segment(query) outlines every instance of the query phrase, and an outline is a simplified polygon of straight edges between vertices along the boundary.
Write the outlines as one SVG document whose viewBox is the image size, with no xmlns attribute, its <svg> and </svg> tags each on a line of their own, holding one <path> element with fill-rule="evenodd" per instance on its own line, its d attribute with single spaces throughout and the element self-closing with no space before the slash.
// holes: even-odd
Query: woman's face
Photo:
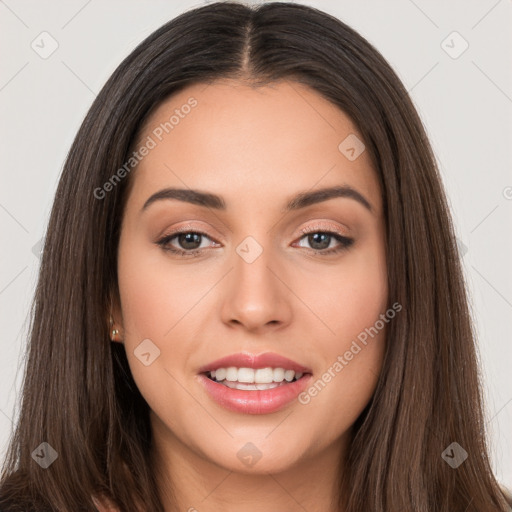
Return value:
<svg viewBox="0 0 512 512">
<path fill-rule="evenodd" d="M 384 228 L 379 183 L 357 130 L 348 117 L 314 91 L 298 83 L 280 82 L 256 89 L 228 80 L 188 87 L 159 106 L 147 122 L 137 145 L 139 164 L 130 177 L 132 183 L 122 223 L 118 265 L 120 310 L 115 314 L 135 381 L 150 408 L 155 444 L 165 451 L 239 472 L 278 472 L 328 452 L 337 458 L 352 425 L 372 396 L 381 366 L 385 340 L 387 289 Z M 339 187 L 338 194 L 315 195 L 319 190 Z M 214 370 L 219 383 L 211 380 L 205 370 Z M 226 356 L 235 356 L 231 361 L 215 363 Z M 173 196 L 168 189 L 182 190 Z"/>
</svg>

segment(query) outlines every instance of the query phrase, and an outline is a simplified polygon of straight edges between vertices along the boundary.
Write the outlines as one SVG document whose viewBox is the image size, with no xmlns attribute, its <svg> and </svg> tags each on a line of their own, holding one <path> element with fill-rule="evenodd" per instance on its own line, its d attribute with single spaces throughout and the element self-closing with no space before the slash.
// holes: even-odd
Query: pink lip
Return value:
<svg viewBox="0 0 512 512">
<path fill-rule="evenodd" d="M 201 383 L 205 388 L 208 394 L 220 405 L 232 411 L 249 414 L 266 414 L 278 411 L 283 408 L 295 399 L 299 394 L 305 390 L 312 378 L 312 374 L 305 374 L 299 380 L 289 383 L 284 384 L 275 388 L 267 390 L 239 390 L 230 388 L 212 380 L 204 374 L 200 374 L 199 377 Z"/>
<path fill-rule="evenodd" d="M 241 367 L 257 369 L 269 367 L 288 369 L 304 373 L 312 373 L 311 369 L 280 355 L 275 353 L 269 352 L 257 355 L 247 353 L 243 353 L 233 354 L 217 360 L 205 365 L 199 369 L 199 373 L 204 373 L 221 368 L 234 367 L 241 368 Z"/>
</svg>

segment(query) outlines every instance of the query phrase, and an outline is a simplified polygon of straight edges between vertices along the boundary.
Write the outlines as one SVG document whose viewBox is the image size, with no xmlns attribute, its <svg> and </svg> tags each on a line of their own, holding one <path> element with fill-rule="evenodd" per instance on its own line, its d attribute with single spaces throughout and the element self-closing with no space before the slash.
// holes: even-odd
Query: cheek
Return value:
<svg viewBox="0 0 512 512">
<path fill-rule="evenodd" d="M 384 329 L 365 346 L 359 342 L 357 346 L 349 343 L 334 352 L 322 372 L 318 373 L 312 380 L 309 387 L 297 398 L 303 409 L 304 421 L 308 421 L 312 431 L 322 431 L 322 443 L 328 444 L 348 432 L 369 402 L 375 390 L 382 363 L 385 333 Z"/>
<path fill-rule="evenodd" d="M 301 282 L 298 292 L 305 302 L 317 316 L 317 329 L 318 337 L 326 343 L 326 353 L 341 349 L 344 345 L 378 320 L 380 314 L 385 312 L 388 299 L 388 290 L 386 260 L 383 245 L 378 243 L 367 244 L 366 250 L 350 253 L 335 267 L 325 266 L 315 273 L 315 279 Z"/>
<path fill-rule="evenodd" d="M 331 302 L 325 304 L 324 317 L 332 332 L 327 331 L 316 339 L 314 354 L 321 354 L 322 367 L 318 368 L 310 385 L 299 398 L 299 402 L 304 406 L 304 415 L 319 428 L 323 428 L 325 440 L 333 440 L 343 433 L 348 431 L 367 405 L 373 395 L 381 368 L 385 349 L 387 325 L 393 320 L 386 316 L 387 282 L 385 273 L 368 273 L 366 278 L 353 272 L 344 279 L 340 279 L 332 285 Z"/>
<path fill-rule="evenodd" d="M 185 364 L 194 348 L 188 343 L 179 343 L 175 341 L 189 339 L 191 334 L 190 327 L 191 310 L 200 292 L 193 278 L 183 272 L 184 266 L 172 268 L 160 249 L 154 250 L 134 242 L 124 245 L 121 239 L 118 266 L 119 288 L 123 318 L 124 344 L 132 375 L 140 392 L 152 410 L 160 411 L 163 415 L 170 410 L 186 410 L 188 395 L 184 393 L 179 383 L 182 379 L 174 367 Z M 148 352 L 150 354 L 146 365 L 140 355 Z M 172 414 L 167 414 L 166 421 L 173 426 Z M 139 350 L 144 345 L 145 351 Z"/>
<path fill-rule="evenodd" d="M 121 245 L 118 267 L 119 286 L 123 315 L 123 326 L 130 343 L 147 338 L 154 338 L 159 340 L 168 339 L 187 326 L 187 314 L 205 292 L 205 287 L 212 281 L 208 277 L 208 273 L 196 268 L 193 273 L 184 265 L 173 265 L 162 250 L 158 248 L 148 250 L 146 241 L 146 246 L 136 243 L 131 243 L 128 250 Z"/>
<path fill-rule="evenodd" d="M 323 276 L 319 275 L 314 287 L 309 288 L 307 300 L 315 305 L 315 311 L 322 321 L 315 337 L 314 354 L 321 354 L 322 367 L 318 368 L 311 385 L 299 399 L 311 416 L 325 422 L 325 411 L 329 411 L 329 423 L 325 426 L 327 436 L 346 431 L 357 418 L 371 398 L 380 372 L 385 348 L 387 327 L 395 315 L 394 309 L 389 316 L 386 311 L 388 297 L 387 270 L 383 243 L 368 245 L 368 250 L 346 258 L 345 264 Z"/>
</svg>

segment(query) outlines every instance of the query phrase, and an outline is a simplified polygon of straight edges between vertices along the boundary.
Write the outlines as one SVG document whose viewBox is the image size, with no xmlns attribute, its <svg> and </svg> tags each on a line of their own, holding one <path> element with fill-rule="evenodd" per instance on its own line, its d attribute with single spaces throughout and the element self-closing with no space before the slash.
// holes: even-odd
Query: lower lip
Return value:
<svg viewBox="0 0 512 512">
<path fill-rule="evenodd" d="M 210 379 L 204 374 L 200 374 L 199 377 L 202 384 L 212 399 L 222 406 L 232 411 L 249 414 L 266 414 L 275 412 L 282 409 L 296 398 L 307 386 L 312 376 L 311 374 L 303 375 L 299 380 L 266 390 L 240 390 L 231 388 Z"/>
</svg>

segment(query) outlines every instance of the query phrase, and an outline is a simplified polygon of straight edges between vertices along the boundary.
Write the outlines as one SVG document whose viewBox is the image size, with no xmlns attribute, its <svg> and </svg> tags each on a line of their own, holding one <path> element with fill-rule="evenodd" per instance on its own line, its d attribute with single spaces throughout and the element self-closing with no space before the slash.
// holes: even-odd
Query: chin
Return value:
<svg viewBox="0 0 512 512">
<path fill-rule="evenodd" d="M 247 437 L 242 441 L 233 439 L 223 444 L 216 444 L 217 450 L 212 453 L 210 444 L 203 453 L 212 463 L 230 471 L 243 474 L 253 475 L 284 472 L 296 466 L 305 454 L 305 448 L 293 443 L 287 442 L 284 450 L 282 439 L 272 441 L 264 437 L 268 435 L 268 430 L 260 436 L 252 437 Z"/>
</svg>

